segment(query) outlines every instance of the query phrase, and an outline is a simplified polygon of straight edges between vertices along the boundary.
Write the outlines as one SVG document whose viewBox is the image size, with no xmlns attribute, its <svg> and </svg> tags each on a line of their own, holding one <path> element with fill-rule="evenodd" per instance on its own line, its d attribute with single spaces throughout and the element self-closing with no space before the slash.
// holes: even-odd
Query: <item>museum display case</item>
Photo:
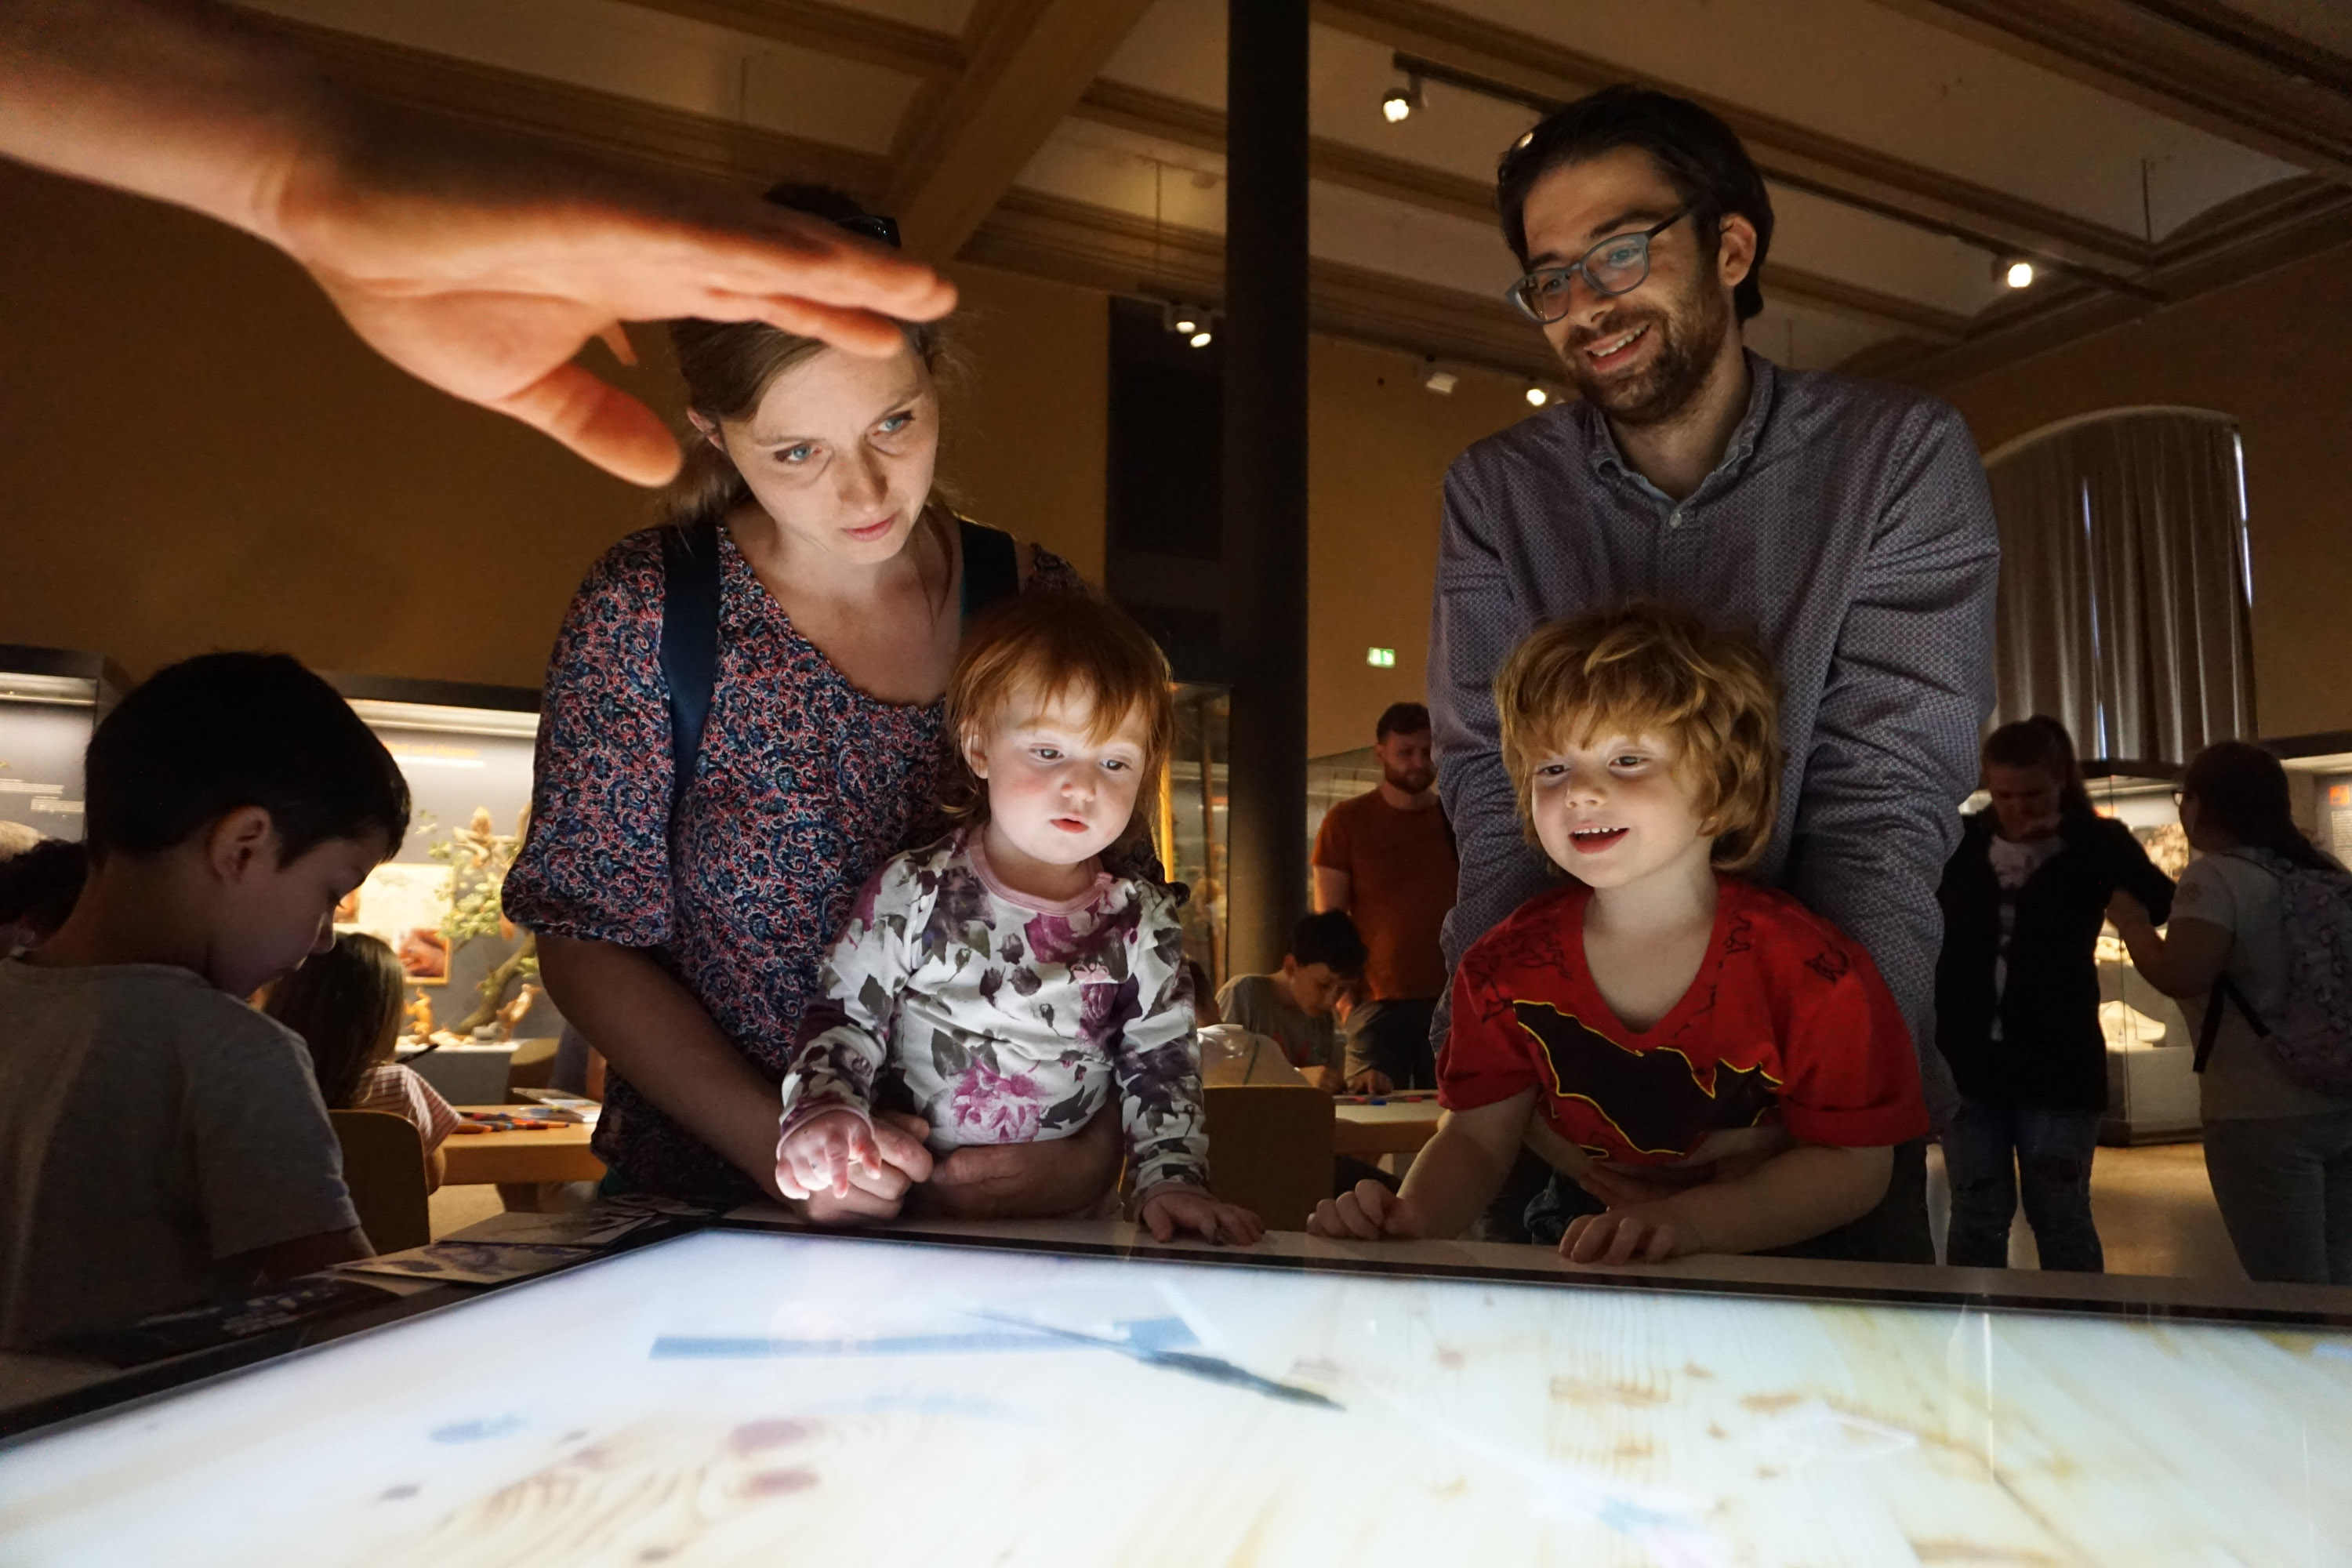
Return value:
<svg viewBox="0 0 2352 1568">
<path fill-rule="evenodd" d="M 83 754 L 97 720 L 128 687 L 129 681 L 110 661 L 98 654 L 18 645 L 0 645 L 0 820 L 49 837 L 78 840 L 82 837 Z"/>
<path fill-rule="evenodd" d="M 337 912 L 338 930 L 368 931 L 392 945 L 409 978 L 409 1016 L 399 1054 L 457 1103 L 490 1103 L 505 1099 L 506 1069 L 518 1040 L 555 1037 L 563 1022 L 538 982 L 535 941 L 503 918 L 499 891 L 527 825 L 538 722 L 536 689 L 337 674 L 330 678 L 393 753 L 408 783 L 414 802 L 411 827 L 403 847 Z"/>
</svg>

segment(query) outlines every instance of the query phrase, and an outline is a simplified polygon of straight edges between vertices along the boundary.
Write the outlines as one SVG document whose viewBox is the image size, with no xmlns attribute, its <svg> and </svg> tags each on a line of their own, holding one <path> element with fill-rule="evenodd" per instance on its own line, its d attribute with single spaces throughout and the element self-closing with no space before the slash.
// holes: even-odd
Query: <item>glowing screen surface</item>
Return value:
<svg viewBox="0 0 2352 1568">
<path fill-rule="evenodd" d="M 12 1564 L 640 1564 L 1574 1563 L 1685 1568 L 1938 1563 L 2294 1565 L 2347 1561 L 2352 1515 L 2352 1334 L 1118 1260 L 853 1239 L 706 1232 L 427 1315 L 0 1449 L 0 1561 Z"/>
</svg>

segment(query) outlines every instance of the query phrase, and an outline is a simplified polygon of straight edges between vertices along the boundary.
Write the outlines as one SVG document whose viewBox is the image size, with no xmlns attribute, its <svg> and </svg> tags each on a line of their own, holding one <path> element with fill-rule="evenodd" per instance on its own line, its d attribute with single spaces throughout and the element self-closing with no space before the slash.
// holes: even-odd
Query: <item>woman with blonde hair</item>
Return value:
<svg viewBox="0 0 2352 1568">
<path fill-rule="evenodd" d="M 625 538 L 593 566 L 566 618 L 546 679 L 530 837 L 505 886 L 507 914 L 537 933 L 549 994 L 608 1061 L 607 1093 L 594 1143 L 614 1183 L 717 1205 L 774 1194 L 777 1090 L 824 955 L 861 885 L 893 854 L 927 836 L 945 762 L 941 701 L 967 616 L 1030 585 L 1078 586 L 1066 562 L 954 516 L 935 490 L 940 415 L 935 330 L 908 323 L 900 353 L 863 358 L 759 322 L 672 322 L 693 432 L 666 525 Z M 1076 1209 L 1106 1191 L 1117 1169 L 1117 1126 L 1051 1145 L 963 1151 L 934 1170 L 918 1132 L 884 1123 L 885 1164 L 845 1196 L 813 1199 L 821 1217 L 891 1215 L 925 1178 L 952 1211 Z M 896 226 L 832 192 L 795 187 L 771 192 L 771 200 L 894 244 Z"/>
</svg>

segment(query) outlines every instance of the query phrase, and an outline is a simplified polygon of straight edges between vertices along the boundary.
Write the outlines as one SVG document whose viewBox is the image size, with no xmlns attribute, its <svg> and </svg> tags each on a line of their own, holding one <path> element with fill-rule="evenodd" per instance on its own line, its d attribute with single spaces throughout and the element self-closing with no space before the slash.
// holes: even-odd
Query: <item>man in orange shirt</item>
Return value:
<svg viewBox="0 0 2352 1568">
<path fill-rule="evenodd" d="M 1383 776 L 1376 790 L 1333 806 L 1321 826 L 1312 859 L 1317 910 L 1344 910 L 1352 917 L 1369 951 L 1362 984 L 1368 996 L 1349 1014 L 1348 1083 L 1356 1093 L 1435 1086 L 1430 1036 L 1433 1012 L 1447 981 L 1439 939 L 1443 921 L 1454 901 L 1459 869 L 1453 833 L 1438 801 L 1429 712 L 1418 702 L 1392 704 L 1377 721 L 1375 751 Z"/>
</svg>

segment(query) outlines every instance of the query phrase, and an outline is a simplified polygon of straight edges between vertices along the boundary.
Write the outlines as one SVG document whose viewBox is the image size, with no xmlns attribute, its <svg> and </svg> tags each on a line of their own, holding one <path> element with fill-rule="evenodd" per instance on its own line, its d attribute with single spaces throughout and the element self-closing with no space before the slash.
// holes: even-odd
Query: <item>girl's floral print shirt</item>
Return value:
<svg viewBox="0 0 2352 1568">
<path fill-rule="evenodd" d="M 812 1000 L 783 1091 L 785 1130 L 827 1109 L 910 1108 L 929 1120 L 932 1150 L 1056 1139 L 1078 1131 L 1117 1091 L 1137 1194 L 1168 1180 L 1206 1184 L 1206 1145 L 1190 983 L 1174 900 L 1152 883 L 1100 873 L 1087 895 L 1057 904 L 1012 892 L 992 875 L 976 829 L 895 858 L 866 886 L 822 970 L 823 998 Z"/>
<path fill-rule="evenodd" d="M 532 931 L 643 950 L 688 987 L 741 1055 L 772 1082 L 783 1076 L 824 955 L 860 888 L 892 854 L 938 837 L 937 784 L 950 758 L 943 738 L 943 704 L 886 704 L 857 689 L 798 630 L 722 529 L 718 669 L 702 745 L 682 795 L 674 799 L 668 690 L 660 662 L 665 593 L 659 530 L 625 538 L 591 569 L 567 616 L 546 677 L 529 837 L 505 884 L 505 913 Z M 749 1201 L 759 1188 L 614 1073 L 593 1142 L 598 1157 L 636 1186 L 713 1205 Z M 1083 590 L 1065 561 L 1036 549 L 1027 589 Z"/>
</svg>

